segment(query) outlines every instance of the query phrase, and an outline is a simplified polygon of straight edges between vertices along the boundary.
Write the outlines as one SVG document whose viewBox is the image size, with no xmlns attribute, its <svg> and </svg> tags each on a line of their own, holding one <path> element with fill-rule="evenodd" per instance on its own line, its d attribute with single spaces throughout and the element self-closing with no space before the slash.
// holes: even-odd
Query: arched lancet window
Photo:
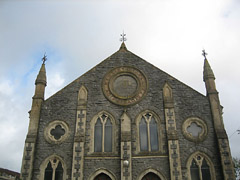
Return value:
<svg viewBox="0 0 240 180">
<path fill-rule="evenodd" d="M 159 149 L 159 141 L 158 122 L 156 121 L 156 117 L 152 114 L 154 113 L 147 112 L 142 115 L 141 118 L 139 122 L 139 135 L 140 151 L 158 151 Z"/>
<path fill-rule="evenodd" d="M 44 176 L 44 180 L 63 180 L 63 169 L 62 164 L 60 160 L 56 158 L 52 158 L 54 159 L 49 160 L 46 168 L 45 169 Z"/>
<path fill-rule="evenodd" d="M 107 114 L 103 113 L 99 115 L 96 122 L 94 126 L 94 152 L 112 152 L 112 144 L 113 126 L 109 116 Z"/>
<path fill-rule="evenodd" d="M 189 180 L 215 180 L 213 166 L 210 161 L 207 157 L 202 155 L 198 153 L 196 154 L 190 158 L 189 167 L 188 166 L 190 175 Z"/>
<path fill-rule="evenodd" d="M 151 172 L 150 172 L 144 176 L 141 180 L 161 180 L 157 175 Z"/>
<path fill-rule="evenodd" d="M 95 180 L 112 180 L 109 176 L 103 173 L 100 174 L 93 179 Z"/>
</svg>

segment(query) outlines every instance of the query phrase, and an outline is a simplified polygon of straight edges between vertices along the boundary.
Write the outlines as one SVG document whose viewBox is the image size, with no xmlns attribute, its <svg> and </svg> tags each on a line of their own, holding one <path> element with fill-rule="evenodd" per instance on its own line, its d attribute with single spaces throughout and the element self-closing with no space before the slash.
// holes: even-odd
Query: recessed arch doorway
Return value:
<svg viewBox="0 0 240 180">
<path fill-rule="evenodd" d="M 161 180 L 157 175 L 151 172 L 150 172 L 146 174 L 141 180 Z"/>
<path fill-rule="evenodd" d="M 94 180 L 112 180 L 109 176 L 104 173 L 101 173 L 95 177 Z"/>
</svg>

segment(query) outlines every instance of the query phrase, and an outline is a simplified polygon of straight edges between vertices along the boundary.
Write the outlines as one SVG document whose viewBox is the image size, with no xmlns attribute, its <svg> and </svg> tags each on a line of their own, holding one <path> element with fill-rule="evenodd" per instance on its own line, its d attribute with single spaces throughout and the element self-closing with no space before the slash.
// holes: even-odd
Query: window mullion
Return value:
<svg viewBox="0 0 240 180">
<path fill-rule="evenodd" d="M 147 121 L 147 134 L 148 138 L 147 136 L 148 140 L 148 151 L 151 151 L 151 147 L 150 138 L 150 132 L 149 121 Z"/>
<path fill-rule="evenodd" d="M 102 122 L 102 133 L 103 131 L 102 136 L 102 152 L 104 152 L 104 148 L 105 134 L 105 122 Z"/>
<path fill-rule="evenodd" d="M 55 180 L 55 176 L 56 166 L 55 167 L 54 165 L 53 170 L 52 180 Z"/>
<path fill-rule="evenodd" d="M 202 180 L 202 173 L 201 168 L 201 164 L 198 164 L 199 173 L 200 179 L 201 180 Z"/>
</svg>

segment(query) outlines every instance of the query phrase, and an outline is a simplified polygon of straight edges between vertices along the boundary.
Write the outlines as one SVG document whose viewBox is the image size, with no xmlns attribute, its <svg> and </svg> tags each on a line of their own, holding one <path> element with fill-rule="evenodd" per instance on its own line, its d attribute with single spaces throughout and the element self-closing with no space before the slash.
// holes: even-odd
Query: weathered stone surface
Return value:
<svg viewBox="0 0 240 180">
<path fill-rule="evenodd" d="M 101 168 L 109 170 L 119 180 L 121 176 L 120 143 L 121 136 L 120 132 L 120 118 L 125 109 L 131 120 L 132 160 L 132 179 L 136 180 L 140 173 L 147 169 L 152 168 L 158 171 L 166 177 L 166 179 L 170 179 L 166 129 L 164 113 L 163 91 L 163 87 L 166 81 L 171 85 L 174 102 L 176 125 L 178 136 L 177 138 L 172 133 L 172 139 L 178 139 L 181 158 L 181 164 L 183 175 L 187 171 L 186 163 L 190 155 L 196 151 L 201 151 L 210 157 L 215 169 L 216 179 L 221 180 L 222 176 L 221 165 L 217 139 L 214 128 L 211 113 L 210 105 L 207 97 L 199 93 L 188 86 L 128 51 L 119 51 L 77 79 L 48 99 L 43 102 L 40 118 L 37 138 L 34 165 L 33 179 L 36 179 L 39 174 L 39 168 L 43 161 L 49 156 L 56 154 L 62 158 L 66 164 L 67 174 L 69 178 L 71 175 L 74 137 L 76 126 L 76 116 L 78 104 L 78 90 L 83 84 L 88 91 L 88 95 L 86 107 L 86 124 L 84 153 L 85 157 L 83 169 L 84 180 L 91 176 L 97 169 Z M 148 82 L 148 87 L 147 92 L 144 98 L 136 104 L 127 107 L 114 104 L 105 97 L 102 90 L 102 81 L 107 72 L 119 66 L 128 66 L 136 68 L 142 72 L 146 77 Z M 90 156 L 86 155 L 89 150 L 89 142 L 94 140 L 90 136 L 90 122 L 97 113 L 104 110 L 112 114 L 116 121 L 117 130 L 115 153 L 102 153 Z M 160 117 L 161 121 L 160 127 L 162 137 L 160 137 L 162 151 L 152 153 L 146 152 L 141 154 L 144 158 L 139 157 L 135 152 L 136 146 L 136 128 L 135 119 L 143 110 L 149 110 L 153 111 Z M 188 117 L 198 117 L 206 123 L 208 127 L 208 133 L 207 137 L 203 142 L 195 143 L 188 140 L 182 135 L 182 124 Z M 66 140 L 60 144 L 51 144 L 46 141 L 44 137 L 44 130 L 47 125 L 54 120 L 63 120 L 69 127 L 70 134 Z"/>
</svg>

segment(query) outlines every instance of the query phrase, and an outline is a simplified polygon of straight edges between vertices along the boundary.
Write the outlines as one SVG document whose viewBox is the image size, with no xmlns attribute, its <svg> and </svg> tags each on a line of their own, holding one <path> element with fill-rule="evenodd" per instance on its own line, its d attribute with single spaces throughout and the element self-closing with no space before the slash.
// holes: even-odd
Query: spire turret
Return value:
<svg viewBox="0 0 240 180">
<path fill-rule="evenodd" d="M 228 139 L 224 126 L 222 114 L 222 107 L 220 104 L 219 96 L 217 91 L 216 88 L 215 81 L 215 77 L 212 70 L 206 57 L 207 54 L 204 49 L 202 55 L 205 57 L 204 62 L 204 66 L 203 79 L 205 83 L 207 94 L 208 99 L 211 107 L 212 116 L 214 124 L 214 127 L 218 141 L 218 146 L 220 151 L 222 168 L 224 176 L 224 180 L 229 179 L 235 179 L 233 169 L 233 165 L 232 160 Z"/>
<path fill-rule="evenodd" d="M 35 93 L 33 98 L 39 98 L 44 99 L 44 95 L 46 84 L 47 86 L 46 74 L 45 63 L 46 59 L 46 55 L 44 55 L 44 57 L 42 59 L 43 62 L 40 69 L 36 79 L 35 82 L 36 87 L 35 89 Z"/>
<path fill-rule="evenodd" d="M 203 52 L 202 54 L 204 57 L 203 78 L 203 80 L 205 83 L 207 94 L 212 93 L 217 93 L 216 87 L 215 84 L 215 77 L 210 65 L 206 57 L 207 54 L 204 49 L 202 52 Z"/>
<path fill-rule="evenodd" d="M 42 59 L 43 62 L 40 69 L 35 82 L 35 92 L 33 97 L 32 106 L 30 113 L 30 117 L 29 132 L 27 133 L 32 134 L 36 134 L 37 132 L 40 115 L 41 106 L 44 100 L 45 88 L 47 83 L 46 78 L 46 72 L 45 67 L 46 55 L 44 55 L 44 57 Z"/>
<path fill-rule="evenodd" d="M 41 108 L 43 101 L 44 103 L 44 98 L 45 88 L 47 83 L 46 78 L 46 72 L 45 68 L 46 54 L 42 59 L 43 62 L 40 69 L 35 82 L 35 92 L 32 101 L 32 106 L 30 112 L 30 118 L 27 137 L 26 138 L 22 164 L 21 173 L 21 179 L 31 180 L 32 178 L 33 163 L 34 159 L 35 152 L 35 148 L 37 136 L 40 117 Z"/>
<path fill-rule="evenodd" d="M 45 64 L 43 63 L 40 69 L 36 79 L 35 84 L 36 85 L 40 83 L 46 86 L 46 73 Z"/>
<path fill-rule="evenodd" d="M 201 51 L 203 52 L 202 55 L 203 55 L 205 59 L 204 60 L 204 69 L 203 76 L 203 80 L 206 81 L 206 80 L 212 78 L 210 79 L 215 79 L 215 77 L 210 65 L 206 57 L 207 53 L 206 54 L 205 50 Z"/>
</svg>

